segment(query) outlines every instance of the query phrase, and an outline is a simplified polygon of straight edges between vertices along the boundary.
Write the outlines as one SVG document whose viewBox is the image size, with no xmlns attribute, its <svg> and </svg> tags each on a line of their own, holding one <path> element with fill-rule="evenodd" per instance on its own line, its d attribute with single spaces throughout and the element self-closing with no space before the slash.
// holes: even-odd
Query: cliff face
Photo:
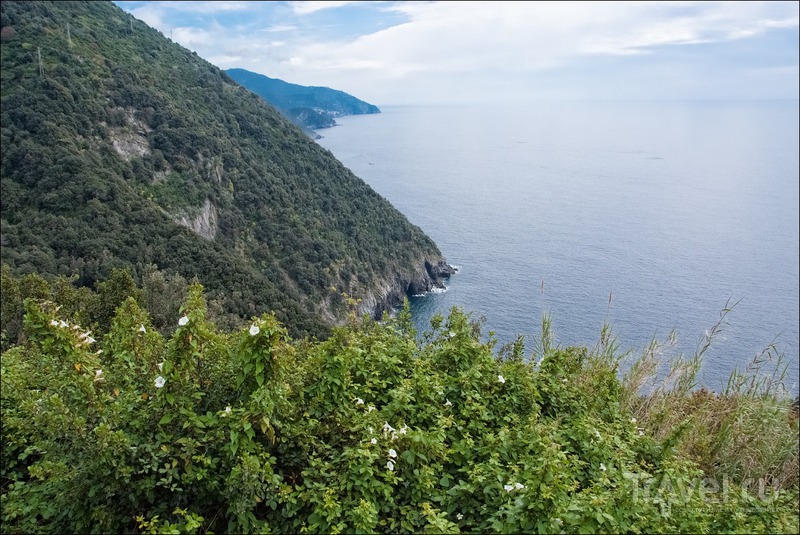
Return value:
<svg viewBox="0 0 800 535">
<path fill-rule="evenodd" d="M 177 223 L 191 230 L 200 236 L 208 240 L 214 240 L 217 230 L 217 214 L 216 207 L 207 198 L 199 213 L 193 216 L 185 215 L 181 215 L 175 219 Z"/>
<path fill-rule="evenodd" d="M 445 289 L 445 281 L 457 271 L 440 256 L 430 258 L 420 259 L 417 269 L 410 276 L 398 274 L 389 280 L 385 281 L 376 288 L 369 292 L 359 305 L 358 310 L 359 314 L 366 314 L 376 319 L 380 319 L 384 312 L 388 312 L 402 304 L 405 297 L 411 295 L 416 295 L 428 292 L 436 288 Z"/>
<path fill-rule="evenodd" d="M 1 201 L 3 259 L 14 271 L 77 275 L 79 284 L 92 286 L 116 267 L 129 267 L 136 277 L 152 264 L 190 279 L 197 277 L 224 310 L 247 317 L 271 310 L 296 335 L 322 335 L 347 314 L 343 293 L 364 301 L 364 310 L 376 313 L 398 303 L 408 289 L 415 293 L 442 283 L 436 267 L 445 262 L 435 243 L 390 204 L 276 110 L 221 71 L 108 2 L 3 2 L 0 6 L 2 17 L 2 132 Z"/>
</svg>

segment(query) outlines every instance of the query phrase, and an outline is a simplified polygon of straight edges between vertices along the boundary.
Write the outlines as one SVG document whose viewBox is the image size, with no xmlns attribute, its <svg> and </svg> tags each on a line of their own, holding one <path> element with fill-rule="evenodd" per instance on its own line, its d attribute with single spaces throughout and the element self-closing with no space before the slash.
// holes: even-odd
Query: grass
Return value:
<svg viewBox="0 0 800 535">
<path fill-rule="evenodd" d="M 720 318 L 701 338 L 693 354 L 688 357 L 672 355 L 677 340 L 673 331 L 664 341 L 654 340 L 637 355 L 630 353 L 620 354 L 606 324 L 601 333 L 600 341 L 593 351 L 595 358 L 633 361 L 622 375 L 623 403 L 646 433 L 659 440 L 672 437 L 677 451 L 695 461 L 709 478 L 720 480 L 725 478 L 744 486 L 759 482 L 775 489 L 786 489 L 798 486 L 800 465 L 798 461 L 798 411 L 784 383 L 788 366 L 773 342 L 757 354 L 744 369 L 731 372 L 725 391 L 717 393 L 697 385 L 697 377 L 705 354 L 726 326 L 726 316 L 736 305 L 727 303 L 720 313 Z M 669 371 L 664 374 L 658 373 L 665 365 Z"/>
<path fill-rule="evenodd" d="M 677 454 L 695 461 L 707 477 L 721 482 L 724 478 L 744 487 L 761 484 L 774 489 L 796 488 L 800 477 L 798 419 L 798 398 L 792 399 L 785 384 L 788 366 L 774 342 L 755 355 L 744 369 L 731 372 L 724 391 L 716 393 L 698 385 L 697 379 L 704 356 L 727 326 L 726 317 L 739 302 L 729 302 L 722 308 L 718 321 L 704 333 L 690 357 L 674 353 L 678 338 L 673 330 L 664 340 L 654 339 L 638 353 L 633 351 L 622 352 L 608 322 L 604 323 L 598 341 L 592 349 L 588 368 L 608 366 L 618 371 L 622 385 L 621 402 L 644 432 L 657 440 L 669 440 Z M 545 312 L 542 316 L 541 331 L 535 343 L 534 358 L 547 354 L 554 346 L 551 315 Z"/>
</svg>

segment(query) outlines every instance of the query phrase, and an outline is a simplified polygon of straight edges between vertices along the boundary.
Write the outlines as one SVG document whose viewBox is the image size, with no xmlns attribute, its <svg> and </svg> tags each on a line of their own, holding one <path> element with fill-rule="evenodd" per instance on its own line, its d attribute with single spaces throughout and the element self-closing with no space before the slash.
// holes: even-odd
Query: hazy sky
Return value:
<svg viewBox="0 0 800 535">
<path fill-rule="evenodd" d="M 272 2 L 116 1 L 117 5 L 220 68 L 239 67 L 298 84 L 334 87 L 377 105 L 506 102 L 561 99 L 644 100 L 683 99 L 798 99 L 798 47 L 798 2 L 360 2 Z"/>
</svg>

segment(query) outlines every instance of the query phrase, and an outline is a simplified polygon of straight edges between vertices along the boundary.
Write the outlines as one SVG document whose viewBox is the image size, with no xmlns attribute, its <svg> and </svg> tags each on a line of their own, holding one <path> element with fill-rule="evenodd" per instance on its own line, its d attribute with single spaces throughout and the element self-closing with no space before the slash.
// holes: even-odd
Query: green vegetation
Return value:
<svg viewBox="0 0 800 535">
<path fill-rule="evenodd" d="M 492 337 L 482 337 L 478 324 L 457 309 L 433 320 L 429 333 L 415 334 L 407 308 L 395 318 L 379 322 L 354 315 L 325 342 L 291 338 L 272 314 L 258 315 L 240 329 L 225 333 L 208 320 L 201 286 L 194 284 L 163 336 L 140 304 L 145 292 L 130 285 L 130 277 L 119 271 L 98 293 L 102 303 L 120 302 L 105 331 L 90 332 L 75 320 L 83 313 L 87 290 L 64 290 L 59 305 L 44 299 L 26 298 L 22 342 L 2 354 L 2 520 L 5 533 L 299 533 L 375 532 L 712 533 L 796 533 L 798 529 L 798 420 L 790 401 L 776 394 L 775 383 L 736 380 L 723 395 L 691 389 L 692 373 L 702 354 L 674 363 L 679 375 L 644 394 L 638 387 L 653 374 L 657 344 L 646 349 L 624 375 L 619 372 L 623 359 L 607 326 L 594 349 L 554 347 L 546 318 L 533 355 L 526 355 L 523 340 L 497 351 Z M 27 277 L 4 289 L 4 295 L 20 295 Z M 43 293 L 63 287 L 56 282 L 39 284 Z"/>
<path fill-rule="evenodd" d="M 298 128 L 220 70 L 107 2 L 41 2 L 3 1 L 0 10 L 2 70 L 2 130 L 0 134 L 0 240 L 4 261 L 16 274 L 37 273 L 77 277 L 77 285 L 93 288 L 116 268 L 129 268 L 140 286 L 152 264 L 170 277 L 198 278 L 225 311 L 243 318 L 270 311 L 295 335 L 327 336 L 331 325 L 343 320 L 346 310 L 342 292 L 382 306 L 391 305 L 384 289 L 391 285 L 393 298 L 402 297 L 409 284 L 431 285 L 424 264 L 444 261 L 432 240 Z"/>
<path fill-rule="evenodd" d="M 379 322 L 364 315 L 357 299 L 381 300 L 379 288 L 424 285 L 442 255 L 425 235 L 294 126 L 220 71 L 106 2 L 2 2 L 2 159 L 0 179 L 3 266 L 0 281 L 0 413 L 1 418 L 0 515 L 3 533 L 293 533 L 298 532 L 797 533 L 798 527 L 798 414 L 775 377 L 756 374 L 769 350 L 747 371 L 734 373 L 725 392 L 697 390 L 694 379 L 704 353 L 720 329 L 712 328 L 692 358 L 671 360 L 672 371 L 657 383 L 660 345 L 655 343 L 636 356 L 620 353 L 608 326 L 594 348 L 555 346 L 546 316 L 532 355 L 521 340 L 502 349 L 459 309 L 433 320 L 429 333 L 415 333 L 407 310 Z"/>
</svg>

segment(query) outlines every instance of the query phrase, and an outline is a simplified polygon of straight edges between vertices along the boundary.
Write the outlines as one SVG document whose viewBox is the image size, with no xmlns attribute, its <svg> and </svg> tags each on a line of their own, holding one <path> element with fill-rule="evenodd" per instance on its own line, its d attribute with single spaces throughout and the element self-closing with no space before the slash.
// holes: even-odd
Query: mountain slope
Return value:
<svg viewBox="0 0 800 535">
<path fill-rule="evenodd" d="M 2 162 L 0 166 L 0 243 L 3 259 L 15 272 L 76 273 L 79 284 L 92 286 L 116 267 L 131 267 L 137 277 L 150 263 L 188 278 L 197 277 L 226 310 L 244 316 L 271 310 L 296 334 L 324 334 L 345 312 L 347 304 L 341 293 L 362 299 L 361 312 L 376 313 L 397 302 L 408 290 L 417 291 L 441 285 L 448 268 L 434 243 L 378 194 L 257 96 L 232 81 L 225 73 L 108 2 L 3 2 L 0 9 L 2 48 Z"/>
<path fill-rule="evenodd" d="M 308 129 L 318 129 L 336 125 L 334 118 L 347 115 L 380 113 L 379 108 L 344 92 L 324 87 L 297 85 L 242 69 L 226 69 L 226 73 L 239 83 L 279 109 L 296 124 Z"/>
</svg>

